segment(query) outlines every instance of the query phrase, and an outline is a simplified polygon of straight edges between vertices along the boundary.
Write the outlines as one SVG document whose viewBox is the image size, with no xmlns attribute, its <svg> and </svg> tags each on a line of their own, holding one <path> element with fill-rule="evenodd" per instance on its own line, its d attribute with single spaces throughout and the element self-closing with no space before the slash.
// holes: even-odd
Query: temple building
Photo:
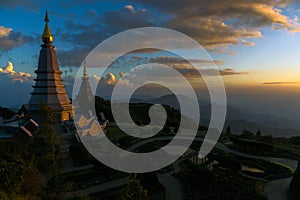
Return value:
<svg viewBox="0 0 300 200">
<path fill-rule="evenodd" d="M 94 104 L 93 98 L 95 98 L 95 96 L 93 95 L 89 81 L 89 79 L 86 66 L 86 62 L 84 62 L 84 67 L 82 79 L 79 91 L 77 97 L 76 96 L 77 106 L 79 106 L 83 108 L 80 110 L 91 111 L 95 109 L 92 107 Z"/>
<path fill-rule="evenodd" d="M 105 128 L 108 123 L 108 121 L 105 117 L 104 113 L 100 112 L 98 117 L 96 117 L 96 113 L 92 113 L 95 112 L 95 104 L 94 100 L 95 96 L 92 91 L 89 81 L 89 79 L 87 71 L 86 63 L 84 60 L 84 64 L 83 75 L 81 79 L 80 87 L 77 95 L 73 102 L 75 106 L 77 129 L 75 135 L 78 142 L 81 142 L 81 138 L 84 137 L 89 137 L 87 136 L 95 137 L 99 136 Z"/>
<path fill-rule="evenodd" d="M 43 42 L 39 57 L 38 68 L 35 72 L 37 74 L 33 88 L 33 92 L 31 92 L 31 97 L 26 109 L 32 117 L 37 116 L 40 109 L 41 102 L 45 103 L 48 106 L 58 115 L 59 120 L 63 121 L 68 120 L 72 118 L 72 107 L 71 102 L 65 89 L 63 81 L 61 77 L 62 72 L 59 68 L 58 62 L 55 49 L 55 46 L 52 45 L 54 38 L 50 30 L 48 14 L 47 11 L 44 19 L 45 23 L 44 31 L 41 37 Z"/>
</svg>

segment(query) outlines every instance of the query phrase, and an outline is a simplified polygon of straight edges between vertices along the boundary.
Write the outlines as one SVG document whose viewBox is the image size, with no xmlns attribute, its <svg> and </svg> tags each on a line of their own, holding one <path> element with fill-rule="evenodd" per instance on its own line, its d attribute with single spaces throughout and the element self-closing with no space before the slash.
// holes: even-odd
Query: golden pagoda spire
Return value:
<svg viewBox="0 0 300 200">
<path fill-rule="evenodd" d="M 50 28 L 48 24 L 49 20 L 50 22 L 48 15 L 48 13 L 47 10 L 45 16 L 44 21 L 46 22 L 43 33 L 41 37 L 43 42 L 45 43 L 43 44 L 50 44 L 52 43 L 54 39 L 51 33 Z"/>
<path fill-rule="evenodd" d="M 86 65 L 86 61 L 84 61 L 84 67 L 83 76 L 84 78 L 88 78 L 88 75 Z"/>
</svg>

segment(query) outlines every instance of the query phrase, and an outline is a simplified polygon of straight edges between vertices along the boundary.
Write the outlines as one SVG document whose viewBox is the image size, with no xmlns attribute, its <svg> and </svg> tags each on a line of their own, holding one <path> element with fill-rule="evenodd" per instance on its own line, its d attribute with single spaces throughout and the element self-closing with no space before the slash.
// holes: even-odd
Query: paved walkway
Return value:
<svg viewBox="0 0 300 200">
<path fill-rule="evenodd" d="M 68 167 L 63 170 L 62 173 L 69 173 L 73 172 L 80 171 L 92 168 L 95 166 L 93 165 L 85 165 L 87 166 L 78 167 L 72 166 L 74 167 Z"/>
<path fill-rule="evenodd" d="M 182 185 L 180 181 L 176 178 L 172 176 L 166 175 L 162 175 L 158 177 L 161 184 L 165 187 L 166 193 L 166 200 L 183 200 L 184 198 L 184 194 Z"/>
<path fill-rule="evenodd" d="M 266 197 L 270 200 L 288 200 L 287 196 L 287 192 L 289 187 L 288 187 L 292 179 L 293 178 L 287 178 L 283 179 L 278 179 L 270 182 L 266 184 L 264 190 Z"/>
</svg>

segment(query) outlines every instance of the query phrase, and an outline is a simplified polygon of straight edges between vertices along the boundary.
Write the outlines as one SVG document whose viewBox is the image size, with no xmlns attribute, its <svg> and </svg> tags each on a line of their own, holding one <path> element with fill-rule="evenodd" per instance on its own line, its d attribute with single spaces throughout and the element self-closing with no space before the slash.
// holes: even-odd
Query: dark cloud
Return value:
<svg viewBox="0 0 300 200">
<path fill-rule="evenodd" d="M 234 53 L 229 47 L 233 45 L 239 45 L 254 46 L 257 38 L 263 38 L 262 28 L 285 29 L 289 31 L 299 31 L 298 19 L 289 17 L 286 12 L 288 12 L 286 8 L 290 1 L 288 0 L 255 0 L 251 1 L 247 0 L 233 0 L 229 1 L 219 0 L 189 0 L 185 1 L 179 0 L 147 0 L 141 1 L 131 0 L 131 5 L 129 4 L 118 10 L 109 10 L 99 14 L 95 9 L 88 10 L 79 20 L 75 13 L 67 13 L 60 14 L 54 11 L 54 14 L 67 20 L 63 29 L 57 29 L 56 36 L 62 41 L 69 44 L 71 48 L 61 51 L 58 55 L 61 62 L 62 66 L 79 66 L 88 52 L 105 39 L 117 33 L 133 28 L 152 26 L 161 26 L 174 29 L 184 33 L 198 41 L 202 45 L 209 50 L 219 52 Z M 66 5 L 78 5 L 84 1 L 67 1 Z M 90 0 L 83 3 L 97 3 L 94 0 Z"/>
<path fill-rule="evenodd" d="M 0 3 L 1 6 L 9 8 L 22 7 L 26 7 L 32 10 L 36 10 L 38 7 L 37 2 L 32 0 L 1 0 Z"/>
<path fill-rule="evenodd" d="M 150 59 L 150 62 L 155 63 L 155 62 L 170 65 L 175 65 L 184 64 L 182 65 L 188 64 L 187 60 L 176 57 L 166 56 L 158 56 L 160 57 L 155 57 Z M 225 63 L 221 60 L 209 60 L 193 59 L 189 59 L 189 61 L 199 65 L 200 66 L 207 66 L 215 64 L 218 65 L 222 65 Z"/>
<path fill-rule="evenodd" d="M 79 6 L 85 4 L 83 5 L 94 3 L 99 2 L 99 0 L 64 0 L 66 1 L 62 1 L 60 5 L 61 5 L 62 8 L 71 8 L 69 7 Z"/>
<path fill-rule="evenodd" d="M 155 21 L 156 17 L 149 12 L 143 9 L 137 9 L 132 6 L 128 5 L 119 11 L 109 11 L 104 13 L 101 17 L 103 23 L 107 25 L 105 28 L 105 31 L 111 33 L 117 33 L 121 31 L 124 31 L 128 29 L 142 27 L 152 27 L 157 25 L 152 21 Z"/>
<path fill-rule="evenodd" d="M 266 82 L 262 84 L 267 85 L 279 85 L 292 84 L 299 84 L 299 82 Z"/>
<path fill-rule="evenodd" d="M 242 75 L 249 74 L 249 72 L 234 71 L 236 70 L 232 68 L 228 68 L 220 70 L 215 69 L 203 68 L 198 69 L 192 68 L 178 68 L 177 70 L 186 77 L 189 78 L 197 78 L 201 77 L 201 74 L 207 76 L 217 76 L 221 75 L 223 76 L 238 75 Z"/>
<path fill-rule="evenodd" d="M 34 42 L 34 38 L 31 36 L 22 35 L 20 32 L 14 32 L 11 28 L 7 28 L 2 26 L 0 26 L 0 50 L 7 51 L 20 46 L 26 43 L 29 44 Z"/>
<path fill-rule="evenodd" d="M 79 66 L 86 55 L 97 45 L 105 39 L 114 34 L 133 28 L 148 26 L 156 26 L 150 19 L 155 20 L 155 16 L 151 15 L 150 13 L 143 9 L 126 6 L 120 10 L 114 11 L 107 11 L 100 15 L 94 10 L 89 10 L 85 15 L 90 18 L 88 24 L 75 23 L 75 20 L 69 20 L 65 22 L 66 28 L 63 30 L 59 29 L 57 33 L 58 37 L 65 42 L 73 44 L 74 48 L 67 50 L 62 51 L 58 53 L 59 58 L 62 66 Z"/>
<path fill-rule="evenodd" d="M 123 56 L 116 60 L 112 63 L 111 68 L 126 71 L 124 72 L 128 71 L 134 67 L 145 64 L 156 63 L 166 65 L 175 69 L 183 75 L 188 78 L 199 78 L 203 75 L 210 76 L 216 76 L 220 75 L 224 76 L 235 75 L 242 75 L 250 73 L 246 72 L 237 71 L 232 68 L 227 68 L 218 70 L 212 65 L 222 65 L 225 63 L 221 60 L 212 60 L 190 59 L 191 64 L 186 60 L 179 57 L 171 56 L 162 56 L 154 57 L 148 58 L 150 57 L 132 56 Z M 155 64 L 153 64 L 153 68 L 150 70 L 146 69 L 147 76 L 153 74 L 154 77 L 170 78 L 171 77 L 168 72 L 164 73 L 164 71 L 155 67 Z M 142 75 L 136 73 L 135 77 L 142 76 Z M 136 69 L 136 72 L 139 72 L 139 69 Z"/>
<path fill-rule="evenodd" d="M 172 67 L 188 78 L 197 78 L 201 77 L 201 74 L 208 76 L 216 76 L 220 75 L 224 76 L 233 75 L 239 75 L 248 74 L 248 72 L 242 72 L 236 71 L 232 68 L 226 68 L 221 70 L 217 70 L 214 68 L 209 68 L 209 66 L 211 66 L 215 64 L 218 65 L 223 65 L 224 63 L 223 61 L 219 60 L 209 60 L 193 59 L 189 60 L 194 63 L 193 64 L 197 65 L 195 69 L 188 61 L 177 57 L 172 57 L 162 56 L 160 57 L 152 58 L 151 57 L 150 62 L 155 63 L 165 64 L 171 67 Z"/>
<path fill-rule="evenodd" d="M 231 68 L 227 68 L 223 69 L 219 71 L 221 75 L 225 76 L 230 75 L 243 75 L 251 73 L 249 72 L 235 71 L 235 69 Z"/>
<path fill-rule="evenodd" d="M 61 66 L 64 67 L 70 66 L 73 67 L 79 67 L 91 49 L 79 47 L 79 48 L 74 47 L 73 49 L 69 50 L 58 50 L 57 55 L 59 61 Z"/>
<path fill-rule="evenodd" d="M 115 66 L 119 65 L 126 66 L 137 66 L 142 64 L 151 63 L 157 63 L 167 65 L 174 68 L 175 69 L 185 76 L 189 78 L 194 78 L 194 77 L 198 78 L 201 76 L 199 72 L 206 75 L 211 76 L 219 75 L 219 74 L 224 76 L 233 75 L 241 75 L 250 73 L 248 72 L 242 72 L 236 71 L 232 68 L 226 68 L 221 70 L 217 70 L 209 67 L 209 66 L 216 65 L 222 65 L 225 63 L 221 60 L 214 60 L 192 59 L 188 60 L 193 63 L 197 69 L 193 66 L 186 60 L 179 57 L 169 56 L 161 56 L 149 58 L 136 56 L 134 56 L 129 59 L 122 62 L 118 60 L 117 59 L 117 64 L 113 65 Z M 160 73 L 155 73 L 158 74 Z"/>
<path fill-rule="evenodd" d="M 233 0 L 229 1 L 219 0 L 213 0 L 209 1 L 205 0 L 189 0 L 185 1 L 177 0 L 166 0 L 162 1 L 156 0 L 144 0 L 143 4 L 157 9 L 164 13 L 168 13 L 173 16 L 170 20 L 166 22 L 166 26 L 185 33 L 200 42 L 202 45 L 211 50 L 227 50 L 224 46 L 236 45 L 240 44 L 239 40 L 242 39 L 253 38 L 253 39 L 262 37 L 261 28 L 269 27 L 275 29 L 285 29 L 289 31 L 299 31 L 298 18 L 290 19 L 283 11 L 290 1 L 288 0 L 279 0 L 275 1 L 271 0 Z M 254 46 L 253 42 L 243 40 L 242 44 L 250 46 Z"/>
</svg>

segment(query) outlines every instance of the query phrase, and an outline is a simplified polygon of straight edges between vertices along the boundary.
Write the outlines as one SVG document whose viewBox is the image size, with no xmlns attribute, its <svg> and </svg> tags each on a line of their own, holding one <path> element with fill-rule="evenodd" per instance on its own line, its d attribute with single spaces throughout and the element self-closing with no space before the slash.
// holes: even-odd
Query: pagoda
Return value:
<svg viewBox="0 0 300 200">
<path fill-rule="evenodd" d="M 39 58 L 38 69 L 34 71 L 37 75 L 35 80 L 34 78 L 35 84 L 33 87 L 33 92 L 31 92 L 31 97 L 29 102 L 27 106 L 27 109 L 31 116 L 33 117 L 38 115 L 40 108 L 40 104 L 43 102 L 55 112 L 58 116 L 59 120 L 63 121 L 68 120 L 72 118 L 72 109 L 71 102 L 65 89 L 63 81 L 61 77 L 62 72 L 59 68 L 58 62 L 55 49 L 55 46 L 52 45 L 54 38 L 50 31 L 48 13 L 46 12 L 44 20 L 46 24 L 45 23 L 44 31 L 41 37 L 43 43 L 41 46 L 42 48 L 40 52 Z"/>
<path fill-rule="evenodd" d="M 81 107 L 81 110 L 84 111 L 93 111 L 94 99 L 95 98 L 91 89 L 90 82 L 89 84 L 89 79 L 86 66 L 86 61 L 84 61 L 84 67 L 82 79 L 80 87 L 78 94 L 76 98 L 77 103 L 77 107 Z M 86 112 L 85 114 L 87 114 Z"/>
</svg>

